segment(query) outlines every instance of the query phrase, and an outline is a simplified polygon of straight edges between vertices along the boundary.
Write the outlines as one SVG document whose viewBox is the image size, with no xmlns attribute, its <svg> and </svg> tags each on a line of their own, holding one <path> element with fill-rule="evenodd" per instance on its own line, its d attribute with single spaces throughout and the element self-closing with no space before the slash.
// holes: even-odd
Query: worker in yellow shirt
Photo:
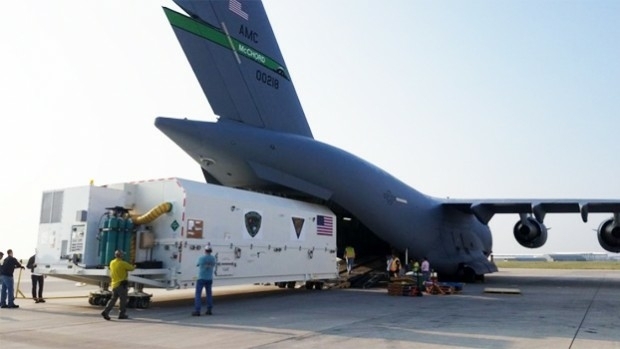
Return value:
<svg viewBox="0 0 620 349">
<path fill-rule="evenodd" d="M 399 257 L 398 257 L 396 252 L 392 252 L 392 257 L 390 261 L 389 270 L 390 277 L 394 277 L 395 278 L 399 277 L 401 267 L 401 263 Z"/>
<path fill-rule="evenodd" d="M 120 303 L 119 305 L 120 309 L 118 319 L 128 319 L 126 312 L 126 306 L 128 298 L 128 272 L 134 270 L 135 266 L 123 260 L 123 252 L 118 249 L 115 253 L 115 259 L 111 261 L 109 267 L 111 282 L 110 286 L 112 289 L 113 295 L 103 312 L 101 314 L 105 320 L 110 320 L 109 313 L 115 305 L 117 300 L 120 298 Z"/>
<path fill-rule="evenodd" d="M 355 255 L 355 251 L 354 247 L 348 245 L 345 249 L 344 253 L 344 257 L 346 261 L 347 270 L 348 274 L 351 274 L 351 271 L 354 263 Z"/>
</svg>

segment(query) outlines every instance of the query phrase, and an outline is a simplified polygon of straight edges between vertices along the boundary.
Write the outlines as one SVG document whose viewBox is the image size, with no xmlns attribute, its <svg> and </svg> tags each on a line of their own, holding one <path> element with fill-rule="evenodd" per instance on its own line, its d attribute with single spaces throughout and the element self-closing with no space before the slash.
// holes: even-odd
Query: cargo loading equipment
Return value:
<svg viewBox="0 0 620 349">
<path fill-rule="evenodd" d="M 197 274 L 196 261 L 204 252 L 204 245 L 211 244 L 217 262 L 214 272 L 214 286 L 227 286 L 261 283 L 271 283 L 284 287 L 293 287 L 300 281 L 307 288 L 321 289 L 325 281 L 338 278 L 336 250 L 336 216 L 326 207 L 309 203 L 263 194 L 177 178 L 165 179 L 98 186 L 92 185 L 43 192 L 37 248 L 38 272 L 50 276 L 100 286 L 100 292 L 90 293 L 89 304 L 104 305 L 111 296 L 108 266 L 116 250 L 125 251 L 125 260 L 136 265 L 136 269 L 128 275 L 133 290 L 130 295 L 128 306 L 148 308 L 151 295 L 144 292 L 144 288 L 159 288 L 171 290 L 194 288 Z"/>
</svg>

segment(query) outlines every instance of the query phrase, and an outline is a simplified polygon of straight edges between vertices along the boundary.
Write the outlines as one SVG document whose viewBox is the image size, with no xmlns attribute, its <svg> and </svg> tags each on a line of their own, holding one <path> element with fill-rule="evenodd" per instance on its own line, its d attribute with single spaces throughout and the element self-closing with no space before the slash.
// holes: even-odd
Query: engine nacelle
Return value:
<svg viewBox="0 0 620 349">
<path fill-rule="evenodd" d="M 527 217 L 525 224 L 520 220 L 516 223 L 513 230 L 515 238 L 519 244 L 525 247 L 532 248 L 537 248 L 542 246 L 546 243 L 547 239 L 547 229 L 545 225 L 537 221 L 531 217 Z"/>
<path fill-rule="evenodd" d="M 607 251 L 616 253 L 620 252 L 620 225 L 613 218 L 602 222 L 599 227 L 597 232 L 599 244 Z"/>
</svg>

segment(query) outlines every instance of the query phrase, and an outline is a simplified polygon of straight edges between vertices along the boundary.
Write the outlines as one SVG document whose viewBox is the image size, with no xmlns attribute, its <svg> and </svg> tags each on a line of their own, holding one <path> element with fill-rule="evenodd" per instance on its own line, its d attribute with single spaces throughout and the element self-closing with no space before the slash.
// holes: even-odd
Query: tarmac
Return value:
<svg viewBox="0 0 620 349">
<path fill-rule="evenodd" d="M 191 317 L 194 290 L 146 290 L 153 293 L 151 308 L 145 309 L 128 309 L 130 320 L 117 320 L 117 308 L 111 312 L 112 321 L 105 321 L 100 314 L 102 307 L 88 305 L 87 295 L 98 288 L 51 278 L 46 279 L 44 296 L 48 302 L 35 304 L 31 298 L 17 298 L 18 309 L 0 309 L 0 347 L 13 349 L 48 348 L 205 348 L 454 348 L 620 348 L 620 272 L 600 270 L 569 270 L 505 269 L 487 276 L 485 283 L 465 284 L 461 292 L 450 295 L 426 295 L 419 297 L 387 295 L 387 288 L 307 290 L 303 288 L 287 289 L 261 285 L 214 289 L 214 316 Z M 20 281 L 20 290 L 26 297 L 30 297 L 30 276 L 25 272 Z M 518 289 L 520 293 L 487 293 L 484 289 Z"/>
</svg>

